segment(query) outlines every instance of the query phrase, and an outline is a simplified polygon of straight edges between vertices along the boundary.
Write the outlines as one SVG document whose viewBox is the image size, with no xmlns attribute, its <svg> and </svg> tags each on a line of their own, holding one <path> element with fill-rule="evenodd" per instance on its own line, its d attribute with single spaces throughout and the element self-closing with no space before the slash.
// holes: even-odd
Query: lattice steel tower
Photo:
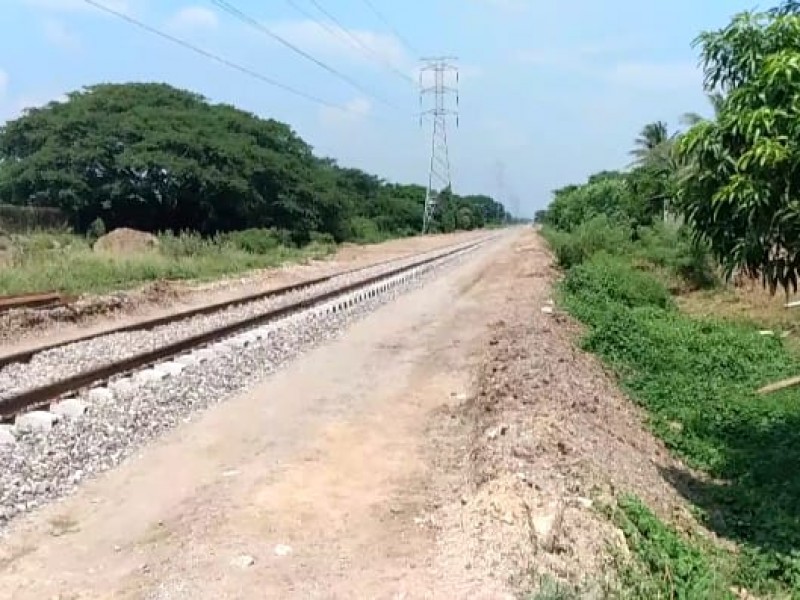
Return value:
<svg viewBox="0 0 800 600">
<path fill-rule="evenodd" d="M 451 187 L 451 178 L 447 134 L 447 117 L 455 117 L 457 127 L 459 123 L 458 110 L 448 108 L 447 102 L 449 97 L 454 96 L 456 107 L 458 107 L 459 97 L 457 88 L 459 79 L 458 68 L 452 62 L 458 59 L 452 56 L 422 58 L 424 64 L 420 71 L 420 126 L 425 115 L 430 115 L 433 120 L 429 180 L 426 196 L 423 219 L 423 233 L 427 233 L 436 210 L 441 191 Z M 424 99 L 428 95 L 434 95 L 434 106 L 426 110 Z M 427 73 L 432 74 L 432 81 L 424 81 Z"/>
</svg>

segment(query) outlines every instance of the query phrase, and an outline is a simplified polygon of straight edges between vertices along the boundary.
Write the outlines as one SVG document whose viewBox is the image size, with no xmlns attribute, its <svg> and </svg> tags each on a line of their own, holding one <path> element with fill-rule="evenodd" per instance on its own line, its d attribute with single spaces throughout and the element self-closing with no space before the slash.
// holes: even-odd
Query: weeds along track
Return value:
<svg viewBox="0 0 800 600">
<path fill-rule="evenodd" d="M 20 413 L 45 407 L 69 395 L 133 373 L 141 380 L 155 379 L 179 372 L 188 364 L 213 353 L 202 348 L 228 344 L 245 346 L 257 338 L 257 334 L 249 330 L 303 311 L 322 310 L 333 313 L 390 290 L 416 271 L 474 249 L 495 237 L 489 236 L 475 241 L 346 271 L 222 303 L 215 304 L 61 343 L 48 345 L 0 358 L 0 419 L 10 420 Z"/>
</svg>

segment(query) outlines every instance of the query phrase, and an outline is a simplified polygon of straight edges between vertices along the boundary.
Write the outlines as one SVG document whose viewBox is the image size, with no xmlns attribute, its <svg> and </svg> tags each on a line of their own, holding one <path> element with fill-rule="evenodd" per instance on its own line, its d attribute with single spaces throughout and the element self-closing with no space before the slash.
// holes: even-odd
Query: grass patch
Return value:
<svg viewBox="0 0 800 600">
<path fill-rule="evenodd" d="M 735 598 L 729 587 L 732 566 L 730 557 L 715 549 L 707 541 L 689 539 L 663 524 L 639 499 L 633 496 L 622 497 L 612 513 L 612 518 L 625 536 L 631 555 L 627 561 L 618 555 L 619 597 L 634 599 L 726 600 Z"/>
<path fill-rule="evenodd" d="M 527 597 L 526 600 L 580 600 L 580 592 L 572 586 L 551 577 L 545 576 L 540 579 L 537 591 Z"/>
<path fill-rule="evenodd" d="M 800 445 L 800 390 L 794 389 L 759 398 L 754 392 L 759 386 L 782 377 L 800 374 L 800 361 L 778 338 L 761 336 L 753 327 L 719 320 L 695 318 L 681 313 L 670 299 L 665 286 L 652 274 L 636 269 L 630 260 L 601 254 L 569 270 L 561 287 L 561 303 L 588 327 L 583 346 L 602 357 L 618 374 L 624 389 L 649 412 L 651 425 L 656 434 L 691 466 L 706 471 L 711 478 L 694 480 L 683 473 L 664 473 L 685 496 L 695 503 L 705 526 L 741 544 L 741 552 L 731 558 L 736 568 L 720 573 L 718 563 L 700 549 L 709 581 L 744 587 L 761 594 L 791 594 L 800 589 Z M 655 540 L 656 546 L 675 550 L 664 555 L 665 564 L 652 564 L 647 568 L 685 574 L 683 587 L 688 595 L 699 584 L 684 560 L 701 560 L 649 521 L 642 506 L 631 504 L 622 509 L 631 525 Z M 700 594 L 671 597 L 699 598 L 720 597 Z"/>
<path fill-rule="evenodd" d="M 53 290 L 76 294 L 91 292 L 96 293 L 129 288 L 155 280 L 206 280 L 256 269 L 274 267 L 287 262 L 299 262 L 328 255 L 335 249 L 335 244 L 327 238 L 316 239 L 304 247 L 296 247 L 288 244 L 276 233 L 264 230 L 250 230 L 208 239 L 195 234 L 160 235 L 158 250 L 125 256 L 113 256 L 93 252 L 86 238 L 68 233 L 37 233 L 12 237 L 13 255 L 12 265 L 0 268 L 0 294 L 13 294 Z"/>
<path fill-rule="evenodd" d="M 554 253 L 559 266 L 566 270 L 579 265 L 599 254 L 608 254 L 625 257 L 644 268 L 654 272 L 669 280 L 671 288 L 680 291 L 711 288 L 717 285 L 719 279 L 707 248 L 694 242 L 686 229 L 675 225 L 657 223 L 651 226 L 633 229 L 629 224 L 614 221 L 601 214 L 582 223 L 569 232 L 546 227 L 541 231 Z"/>
</svg>

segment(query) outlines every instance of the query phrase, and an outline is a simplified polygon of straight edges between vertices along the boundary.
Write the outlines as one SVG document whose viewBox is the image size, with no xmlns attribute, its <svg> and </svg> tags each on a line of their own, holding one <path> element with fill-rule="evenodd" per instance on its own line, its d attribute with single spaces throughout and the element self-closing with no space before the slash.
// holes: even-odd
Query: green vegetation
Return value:
<svg viewBox="0 0 800 600">
<path fill-rule="evenodd" d="M 563 306 L 588 326 L 583 347 L 601 356 L 615 370 L 629 395 L 649 411 L 652 429 L 691 466 L 706 471 L 713 479 L 688 480 L 681 473 L 663 473 L 677 488 L 698 506 L 698 514 L 707 527 L 741 544 L 742 551 L 735 559 L 737 568 L 727 574 L 715 571 L 711 560 L 706 580 L 723 580 L 764 594 L 800 589 L 800 475 L 794 467 L 800 459 L 800 391 L 790 390 L 761 398 L 753 391 L 769 381 L 800 373 L 800 360 L 782 345 L 779 339 L 759 335 L 753 328 L 708 320 L 693 319 L 678 312 L 661 280 L 633 266 L 629 258 L 601 254 L 569 270 L 561 288 Z M 696 581 L 690 578 L 685 581 L 685 598 L 726 596 L 692 595 Z M 647 541 L 666 553 L 661 534 Z M 671 569 L 683 568 L 677 558 Z"/>
<path fill-rule="evenodd" d="M 700 532 L 679 531 L 660 521 L 635 497 L 622 498 L 611 514 L 626 536 L 632 556 L 620 559 L 621 596 L 635 598 L 732 598 L 737 587 L 763 597 L 800 598 L 800 417 L 800 390 L 795 388 L 760 397 L 755 390 L 769 382 L 800 374 L 800 355 L 778 337 L 759 335 L 757 317 L 739 321 L 692 317 L 680 311 L 672 295 L 718 284 L 718 274 L 759 276 L 770 291 L 796 289 L 800 257 L 800 207 L 795 190 L 800 189 L 800 3 L 786 2 L 773 11 L 740 14 L 723 30 L 701 34 L 697 41 L 706 72 L 706 90 L 715 113 L 711 119 L 687 114 L 688 132 L 671 132 L 663 121 L 645 126 L 631 151 L 635 161 L 626 171 L 599 173 L 584 184 L 557 189 L 550 207 L 536 216 L 566 275 L 560 287 L 560 304 L 586 325 L 583 347 L 599 356 L 614 370 L 629 396 L 646 409 L 652 429 L 676 455 L 703 475 L 666 471 L 662 475 L 693 504 L 702 526 L 737 544 L 735 552 L 715 544 Z"/>
<path fill-rule="evenodd" d="M 272 228 L 289 232 L 294 244 L 308 243 L 315 231 L 332 236 L 337 241 L 371 242 L 417 233 L 421 227 L 425 190 L 422 186 L 392 184 L 357 169 L 340 168 L 333 160 L 314 156 L 311 147 L 284 124 L 223 105 L 211 105 L 201 96 L 160 84 L 99 85 L 69 94 L 68 101 L 31 110 L 0 128 L 0 202 L 21 206 L 51 206 L 61 209 L 77 232 L 96 234 L 100 225 L 108 230 L 123 226 L 145 231 L 194 231 L 206 236 L 249 228 Z M 486 196 L 459 196 L 446 192 L 433 224 L 436 232 L 478 228 L 508 218 L 501 205 Z"/>
<path fill-rule="evenodd" d="M 618 506 L 613 509 L 611 517 L 624 533 L 634 560 L 625 560 L 618 556 L 620 586 L 619 597 L 634 600 L 646 599 L 661 600 L 671 599 L 692 600 L 719 600 L 736 598 L 729 586 L 732 564 L 729 558 L 702 539 L 689 539 L 666 526 L 636 497 L 628 496 L 620 499 Z"/>
<path fill-rule="evenodd" d="M 579 600 L 580 596 L 580 592 L 568 585 L 553 578 L 545 576 L 540 581 L 536 592 L 527 599 L 530 600 Z"/>
<path fill-rule="evenodd" d="M 13 254 L 11 265 L 0 268 L 0 294 L 9 294 L 56 290 L 69 293 L 102 292 L 124 288 L 159 279 L 208 279 L 259 268 L 275 267 L 286 262 L 321 258 L 334 251 L 335 245 L 329 237 L 317 233 L 311 242 L 301 247 L 290 245 L 285 238 L 289 235 L 267 230 L 248 230 L 204 238 L 195 233 L 176 235 L 169 233 L 160 235 L 158 249 L 123 257 L 94 252 L 85 237 L 69 233 L 35 233 L 22 236 L 12 236 Z"/>
<path fill-rule="evenodd" d="M 779 287 L 796 291 L 800 266 L 800 207 L 795 192 L 800 184 L 800 138 L 800 8 L 792 1 L 770 12 L 748 12 L 738 15 L 725 29 L 701 34 L 695 43 L 700 47 L 707 89 L 719 93 L 715 119 L 699 121 L 677 143 L 677 159 L 685 165 L 677 195 L 678 205 L 696 227 L 698 234 L 708 240 L 713 251 L 727 272 L 737 269 L 762 278 L 773 292 Z"/>
<path fill-rule="evenodd" d="M 159 84 L 98 85 L 70 94 L 67 101 L 31 110 L 0 128 L 0 293 L 58 290 L 70 292 L 103 291 L 161 278 L 209 278 L 326 254 L 339 242 L 373 243 L 420 232 L 426 188 L 389 183 L 357 169 L 340 168 L 333 160 L 314 156 L 311 147 L 284 124 L 223 105 L 212 105 L 198 95 Z M 434 233 L 473 229 L 502 223 L 509 217 L 500 204 L 486 196 L 458 196 L 445 189 L 432 224 Z M 89 244 L 119 226 L 160 234 L 160 250 L 122 258 L 93 254 Z M 60 229 L 68 225 L 83 236 L 31 233 L 41 229 Z M 9 242 L 7 232 L 17 233 Z"/>
</svg>

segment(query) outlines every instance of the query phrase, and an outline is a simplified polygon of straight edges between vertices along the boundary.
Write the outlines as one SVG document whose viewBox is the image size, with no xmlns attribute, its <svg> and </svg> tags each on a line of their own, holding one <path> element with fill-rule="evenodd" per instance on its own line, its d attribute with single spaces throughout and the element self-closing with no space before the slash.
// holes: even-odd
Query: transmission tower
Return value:
<svg viewBox="0 0 800 600">
<path fill-rule="evenodd" d="M 448 108 L 448 98 L 454 95 L 456 107 L 458 107 L 459 97 L 457 88 L 459 79 L 458 68 L 452 62 L 458 59 L 454 57 L 437 57 L 423 58 L 423 65 L 420 71 L 420 126 L 425 115 L 432 116 L 432 131 L 429 182 L 426 194 L 423 219 L 423 233 L 427 233 L 432 219 L 436 211 L 441 191 L 451 187 L 451 178 L 447 134 L 447 117 L 455 117 L 457 127 L 459 123 L 458 110 Z M 434 98 L 433 106 L 425 109 L 425 98 L 431 94 Z M 432 81 L 425 81 L 427 73 L 432 74 Z"/>
</svg>

